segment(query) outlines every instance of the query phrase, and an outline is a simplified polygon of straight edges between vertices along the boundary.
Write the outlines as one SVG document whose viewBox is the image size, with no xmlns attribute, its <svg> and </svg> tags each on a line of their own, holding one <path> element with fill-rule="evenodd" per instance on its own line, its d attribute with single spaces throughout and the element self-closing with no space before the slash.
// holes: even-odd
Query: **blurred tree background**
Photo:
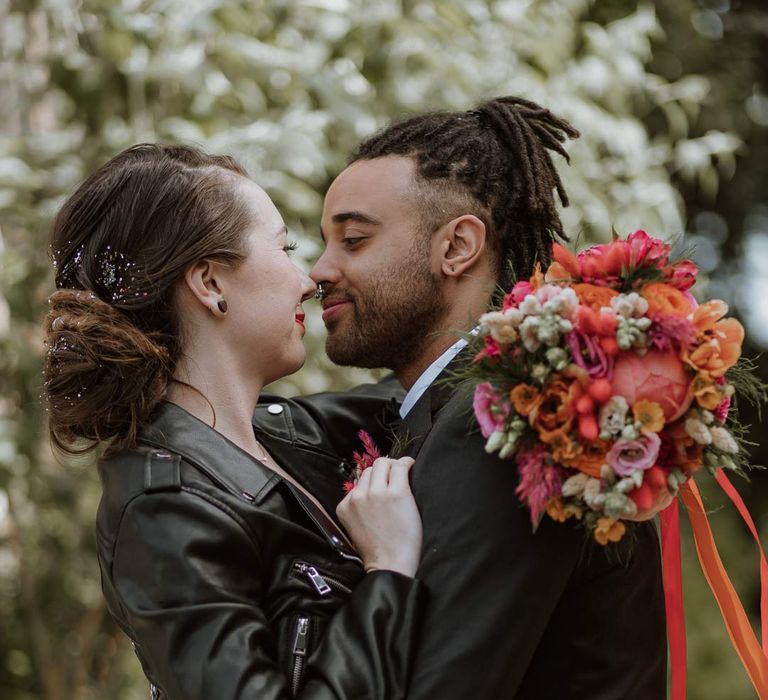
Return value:
<svg viewBox="0 0 768 700">
<path fill-rule="evenodd" d="M 91 463 L 58 463 L 48 448 L 40 400 L 41 320 L 53 284 L 46 242 L 50 221 L 62 200 L 87 173 L 127 145 L 146 140 L 181 141 L 236 155 L 274 199 L 301 245 L 299 255 L 307 263 L 318 253 L 317 225 L 324 191 L 358 140 L 393 118 L 429 108 L 467 109 L 484 97 L 516 93 L 542 103 L 573 122 L 583 137 L 571 146 L 572 167 L 561 167 L 573 203 L 563 218 L 581 244 L 640 228 L 691 246 L 707 283 L 698 291 L 726 299 L 747 324 L 752 356 L 768 346 L 768 14 L 761 0 L 507 0 L 0 0 L 0 700 L 146 698 L 146 687 L 127 642 L 110 622 L 101 599 L 92 528 L 100 489 Z M 754 695 L 733 651 L 687 539 L 684 548 L 691 697 L 746 699 Z M 758 610 L 757 556 L 743 526 L 714 490 L 706 489 L 717 539 L 736 585 L 755 618 Z M 276 388 L 286 394 L 352 386 L 370 375 L 331 366 L 322 354 L 322 320 L 308 309 L 308 366 Z M 738 484 L 764 534 L 768 525 L 767 479 L 758 473 L 751 482 Z M 761 419 L 752 411 L 754 463 L 768 464 Z"/>
</svg>

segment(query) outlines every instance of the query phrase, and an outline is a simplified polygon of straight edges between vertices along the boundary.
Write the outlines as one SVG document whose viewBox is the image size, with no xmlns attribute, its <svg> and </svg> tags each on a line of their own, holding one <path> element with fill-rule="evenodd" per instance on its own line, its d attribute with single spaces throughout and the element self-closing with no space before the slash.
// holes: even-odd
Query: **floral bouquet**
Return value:
<svg viewBox="0 0 768 700">
<path fill-rule="evenodd" d="M 677 495 L 678 487 L 703 466 L 739 470 L 747 465 L 740 442 L 742 431 L 729 410 L 735 390 L 756 401 L 765 391 L 740 355 L 744 331 L 739 321 L 727 317 L 727 305 L 717 299 L 698 305 L 689 291 L 696 279 L 697 267 L 689 260 L 670 261 L 670 246 L 637 230 L 625 240 L 616 238 L 610 244 L 593 246 L 576 255 L 554 243 L 553 261 L 544 274 L 538 265 L 531 279 L 518 282 L 504 298 L 500 309 L 481 316 L 478 335 L 470 339 L 477 352 L 468 371 L 475 382 L 474 412 L 486 442 L 486 451 L 514 461 L 521 477 L 515 494 L 528 507 L 534 528 L 545 514 L 555 520 L 580 519 L 600 544 L 619 541 L 625 533 L 624 519 L 636 519 Z"/>
</svg>

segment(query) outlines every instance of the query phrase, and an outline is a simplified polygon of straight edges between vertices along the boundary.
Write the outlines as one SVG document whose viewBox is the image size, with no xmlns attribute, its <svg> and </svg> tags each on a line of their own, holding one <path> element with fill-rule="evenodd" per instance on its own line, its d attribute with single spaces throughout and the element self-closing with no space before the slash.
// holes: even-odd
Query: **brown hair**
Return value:
<svg viewBox="0 0 768 700">
<path fill-rule="evenodd" d="M 188 266 L 205 257 L 237 265 L 245 256 L 242 236 L 253 214 L 237 189 L 238 176 L 247 176 L 245 170 L 230 157 L 209 155 L 193 147 L 156 144 L 139 144 L 127 149 L 94 172 L 65 203 L 54 220 L 51 237 L 51 252 L 58 290 L 49 298 L 50 310 L 45 321 L 48 349 L 44 369 L 50 435 L 54 444 L 67 453 L 83 453 L 104 442 L 112 452 L 134 444 L 140 428 L 163 398 L 180 353 L 180 331 L 173 303 L 177 286 Z"/>
</svg>

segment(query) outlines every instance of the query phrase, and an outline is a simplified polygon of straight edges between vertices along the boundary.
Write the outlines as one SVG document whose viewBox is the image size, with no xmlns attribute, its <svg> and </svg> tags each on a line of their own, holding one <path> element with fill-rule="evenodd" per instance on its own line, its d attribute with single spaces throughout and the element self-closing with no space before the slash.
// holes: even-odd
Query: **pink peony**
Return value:
<svg viewBox="0 0 768 700">
<path fill-rule="evenodd" d="M 541 515 L 552 498 L 560 495 L 562 487 L 562 477 L 559 469 L 547 462 L 548 452 L 544 445 L 539 443 L 530 450 L 522 450 L 518 453 L 517 461 L 520 480 L 515 492 L 519 499 L 523 501 L 529 508 L 533 525 L 537 524 Z"/>
<path fill-rule="evenodd" d="M 502 427 L 510 411 L 510 403 L 502 401 L 500 395 L 494 391 L 490 383 L 485 382 L 477 385 L 474 392 L 473 405 L 474 412 L 484 438 L 488 437 Z"/>
<path fill-rule="evenodd" d="M 566 335 L 567 340 L 573 359 L 576 364 L 586 370 L 591 378 L 611 378 L 613 366 L 613 358 L 605 353 L 599 341 L 599 337 L 586 335 L 576 330 Z"/>
<path fill-rule="evenodd" d="M 658 457 L 661 440 L 656 433 L 644 431 L 637 440 L 618 439 L 606 455 L 606 462 L 619 476 L 628 476 L 636 470 L 647 470 L 654 466 Z"/>
<path fill-rule="evenodd" d="M 666 422 L 672 422 L 681 416 L 689 407 L 693 397 L 689 390 L 691 380 L 682 362 L 674 351 L 649 350 L 643 357 L 631 352 L 623 353 L 615 360 L 612 381 L 613 394 L 623 396 L 631 406 L 643 399 L 659 403 L 663 409 Z"/>
</svg>

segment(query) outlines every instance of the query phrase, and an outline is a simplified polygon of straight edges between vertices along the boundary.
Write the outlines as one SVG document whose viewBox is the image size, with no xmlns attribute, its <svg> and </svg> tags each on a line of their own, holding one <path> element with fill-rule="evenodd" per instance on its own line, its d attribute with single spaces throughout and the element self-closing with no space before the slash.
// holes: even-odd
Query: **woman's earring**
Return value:
<svg viewBox="0 0 768 700">
<path fill-rule="evenodd" d="M 222 299 L 217 302 L 217 306 L 219 310 L 222 314 L 226 314 L 228 309 L 228 306 L 226 301 Z"/>
<path fill-rule="evenodd" d="M 323 285 L 318 283 L 317 288 L 317 289 L 314 296 L 316 300 L 320 300 L 323 298 L 325 291 L 324 293 Z"/>
</svg>

